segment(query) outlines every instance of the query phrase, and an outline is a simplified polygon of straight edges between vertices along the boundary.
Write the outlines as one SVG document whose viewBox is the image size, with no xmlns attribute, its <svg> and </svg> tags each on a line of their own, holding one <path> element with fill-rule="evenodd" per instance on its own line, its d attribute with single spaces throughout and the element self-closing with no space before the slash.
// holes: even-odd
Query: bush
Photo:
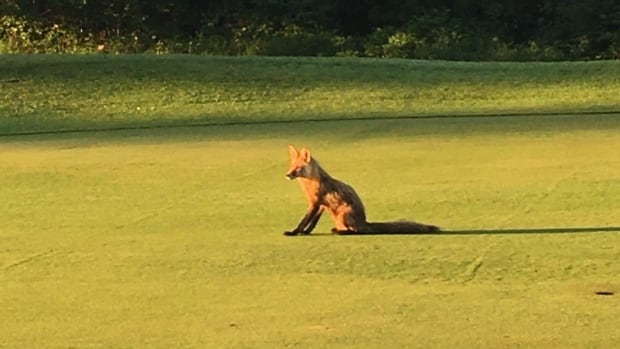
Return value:
<svg viewBox="0 0 620 349">
<path fill-rule="evenodd" d="M 424 43 L 422 40 L 416 38 L 414 34 L 399 31 L 387 37 L 387 43 L 382 45 L 383 53 L 382 57 L 391 58 L 414 58 L 415 56 L 416 47 Z"/>
<path fill-rule="evenodd" d="M 290 36 L 282 35 L 277 35 L 266 41 L 262 48 L 261 53 L 268 56 L 336 56 L 336 47 L 331 35 L 320 33 L 318 34 L 302 34 Z"/>
<path fill-rule="evenodd" d="M 43 29 L 36 23 L 29 22 L 22 18 L 10 16 L 2 16 L 0 19 L 0 42 L 2 42 L 2 53 L 34 53 L 38 51 L 38 47 L 42 45 L 41 43 L 43 36 Z"/>
<path fill-rule="evenodd" d="M 81 53 L 94 52 L 96 48 L 92 35 L 79 36 L 73 31 L 56 24 L 47 27 L 35 21 L 29 21 L 23 18 L 11 16 L 4 16 L 0 18 L 0 53 Z"/>
<path fill-rule="evenodd" d="M 557 12 L 546 12 L 545 8 L 535 8 L 536 16 L 528 12 L 526 17 L 510 17 L 510 11 L 520 12 L 521 8 L 508 8 L 497 2 L 483 8 L 446 9 L 440 6 L 418 7 L 413 1 L 401 11 L 412 11 L 408 16 L 397 16 L 400 11 L 388 12 L 376 19 L 362 17 L 364 4 L 350 10 L 352 29 L 339 28 L 337 18 L 325 19 L 315 13 L 333 13 L 333 4 L 326 2 L 324 9 L 315 9 L 310 2 L 294 4 L 278 0 L 268 3 L 277 10 L 302 5 L 304 11 L 290 16 L 284 12 L 274 16 L 271 12 L 255 16 L 262 8 L 259 1 L 240 12 L 227 12 L 223 1 L 219 17 L 207 12 L 192 13 L 191 8 L 175 7 L 181 3 L 174 0 L 161 7 L 140 7 L 141 0 L 127 3 L 117 1 L 76 3 L 60 0 L 52 2 L 12 2 L 0 4 L 0 53 L 84 53 L 102 51 L 110 53 L 142 53 L 161 54 L 176 53 L 222 55 L 312 56 L 351 56 L 395 58 L 462 60 L 547 61 L 574 59 L 620 59 L 620 34 L 616 29 L 620 19 L 620 9 L 600 1 L 601 10 L 576 3 L 558 6 Z M 548 21 L 553 18 L 580 22 L 577 26 L 566 26 L 563 21 Z M 196 26 L 185 27 L 188 15 Z M 136 16 L 144 11 L 152 11 L 151 16 Z M 194 3 L 204 11 L 210 6 Z M 532 26 L 520 29 L 516 24 Z M 535 21 L 547 21 L 545 26 Z M 169 19 L 166 26 L 158 25 Z"/>
</svg>

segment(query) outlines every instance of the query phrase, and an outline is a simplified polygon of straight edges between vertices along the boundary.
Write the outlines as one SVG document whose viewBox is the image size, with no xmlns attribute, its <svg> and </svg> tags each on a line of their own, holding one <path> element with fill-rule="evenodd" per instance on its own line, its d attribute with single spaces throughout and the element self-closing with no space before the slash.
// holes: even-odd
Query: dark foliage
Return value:
<svg viewBox="0 0 620 349">
<path fill-rule="evenodd" d="M 483 2 L 470 0 L 411 0 L 407 1 L 385 0 L 160 0 L 0 0 L 0 52 L 87 52 L 99 49 L 111 52 L 167 52 L 235 55 L 257 54 L 262 55 L 344 55 L 433 59 L 476 60 L 548 60 L 571 59 L 620 59 L 620 3 L 616 0 L 507 0 Z"/>
</svg>

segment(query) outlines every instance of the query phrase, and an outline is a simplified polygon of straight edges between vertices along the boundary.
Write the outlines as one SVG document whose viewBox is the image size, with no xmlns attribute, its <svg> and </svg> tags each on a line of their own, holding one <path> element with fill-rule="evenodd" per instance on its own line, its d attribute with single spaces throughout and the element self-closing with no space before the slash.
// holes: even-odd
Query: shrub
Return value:
<svg viewBox="0 0 620 349">
<path fill-rule="evenodd" d="M 415 38 L 417 37 L 413 34 L 400 31 L 390 35 L 387 39 L 387 43 L 382 45 L 383 51 L 383 57 L 390 58 L 414 58 L 415 54 L 416 46 L 423 44 L 422 40 Z"/>
<path fill-rule="evenodd" d="M 80 37 L 73 31 L 56 24 L 47 27 L 35 21 L 29 21 L 23 18 L 11 16 L 4 16 L 0 18 L 0 53 L 79 53 L 92 52 L 96 49 L 92 35 L 87 35 Z"/>
<path fill-rule="evenodd" d="M 336 47 L 334 41 L 330 35 L 322 33 L 314 34 L 277 35 L 266 41 L 262 49 L 262 54 L 270 56 L 332 56 L 336 55 Z"/>
</svg>

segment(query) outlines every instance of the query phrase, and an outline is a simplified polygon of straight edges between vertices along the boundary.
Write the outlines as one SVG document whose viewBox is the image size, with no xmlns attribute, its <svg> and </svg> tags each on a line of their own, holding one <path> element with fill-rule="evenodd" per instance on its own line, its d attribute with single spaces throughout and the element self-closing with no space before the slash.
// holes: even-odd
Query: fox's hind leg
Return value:
<svg viewBox="0 0 620 349">
<path fill-rule="evenodd" d="M 344 235 L 359 234 L 359 227 L 360 225 L 356 216 L 352 210 L 348 206 L 347 209 L 341 211 L 334 215 L 334 221 L 336 226 L 331 229 L 331 233 L 339 235 Z"/>
</svg>

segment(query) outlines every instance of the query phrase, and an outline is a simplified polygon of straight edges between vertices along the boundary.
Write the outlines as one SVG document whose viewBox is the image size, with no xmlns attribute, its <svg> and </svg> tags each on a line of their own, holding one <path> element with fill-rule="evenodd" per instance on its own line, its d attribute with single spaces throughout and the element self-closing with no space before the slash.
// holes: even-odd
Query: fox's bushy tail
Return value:
<svg viewBox="0 0 620 349">
<path fill-rule="evenodd" d="M 361 233 L 368 234 L 426 234 L 439 232 L 440 228 L 436 226 L 419 223 L 411 221 L 398 221 L 396 222 L 368 222 L 365 228 Z"/>
</svg>

